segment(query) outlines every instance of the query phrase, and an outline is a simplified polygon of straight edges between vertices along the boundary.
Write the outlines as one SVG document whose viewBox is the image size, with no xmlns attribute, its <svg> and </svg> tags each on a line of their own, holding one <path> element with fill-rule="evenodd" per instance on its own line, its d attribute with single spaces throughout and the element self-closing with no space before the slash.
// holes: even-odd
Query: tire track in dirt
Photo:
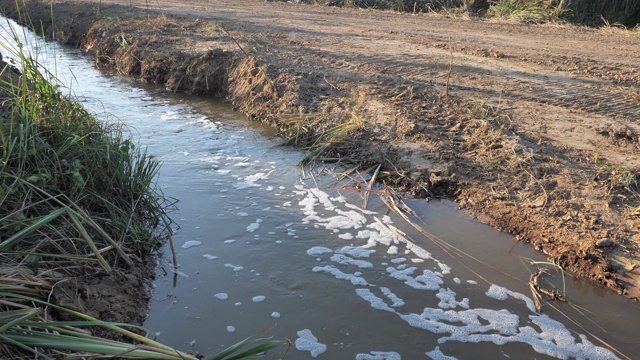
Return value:
<svg viewBox="0 0 640 360">
<path fill-rule="evenodd" d="M 637 129 L 639 127 L 632 121 L 640 118 L 640 101 L 620 93 L 624 91 L 632 94 L 639 89 L 631 85 L 615 85 L 611 82 L 591 79 L 584 79 L 554 74 L 544 74 L 541 70 L 535 73 L 512 70 L 503 70 L 496 68 L 477 69 L 473 65 L 455 64 L 452 69 L 452 73 L 456 80 L 452 83 L 452 87 L 466 91 L 499 94 L 503 97 L 515 100 L 523 100 L 552 105 L 611 117 Z M 381 72 L 418 83 L 432 83 L 445 87 L 446 75 L 443 68 L 435 72 L 417 64 L 424 60 L 425 56 L 403 54 L 399 58 L 385 53 L 385 58 L 370 58 L 366 61 L 360 61 L 364 65 L 383 67 Z M 611 92 L 606 86 L 615 86 L 619 88 L 618 92 Z M 472 82 L 465 78 L 465 74 L 473 75 Z M 461 58 L 456 55 L 456 62 Z M 441 54 L 443 58 L 447 54 Z M 351 58 L 357 58 L 354 54 Z"/>
<path fill-rule="evenodd" d="M 515 70 L 504 70 L 505 64 L 480 68 L 475 64 L 488 62 L 479 56 L 477 62 L 471 61 L 473 57 L 465 56 L 463 60 L 459 54 L 454 54 L 455 63 L 452 68 L 452 89 L 461 90 L 464 97 L 477 100 L 477 94 L 481 93 L 487 97 L 497 99 L 522 100 L 535 103 L 556 106 L 582 113 L 603 115 L 615 122 L 625 126 L 636 136 L 640 135 L 640 101 L 638 97 L 639 90 L 637 86 L 616 84 L 610 81 L 587 78 L 578 78 L 568 74 L 547 73 L 542 69 L 533 68 L 529 71 Z M 404 53 L 397 57 L 387 53 L 384 58 L 370 59 L 362 64 L 382 68 L 381 72 L 418 83 L 429 83 L 443 88 L 446 84 L 446 71 L 440 67 L 435 70 L 418 65 L 426 57 L 422 55 L 412 55 Z M 448 55 L 442 52 L 440 58 Z"/>
</svg>

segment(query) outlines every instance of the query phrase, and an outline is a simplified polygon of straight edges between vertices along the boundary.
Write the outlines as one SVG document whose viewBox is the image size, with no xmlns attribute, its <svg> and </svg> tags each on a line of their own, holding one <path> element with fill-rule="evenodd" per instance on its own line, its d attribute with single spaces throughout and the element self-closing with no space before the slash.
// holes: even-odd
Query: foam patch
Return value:
<svg viewBox="0 0 640 360">
<path fill-rule="evenodd" d="M 298 337 L 295 341 L 295 346 L 297 350 L 301 351 L 305 351 L 310 353 L 312 357 L 316 358 L 327 350 L 327 346 L 325 344 L 319 343 L 317 338 L 315 337 L 309 329 L 304 329 L 297 332 Z"/>
</svg>

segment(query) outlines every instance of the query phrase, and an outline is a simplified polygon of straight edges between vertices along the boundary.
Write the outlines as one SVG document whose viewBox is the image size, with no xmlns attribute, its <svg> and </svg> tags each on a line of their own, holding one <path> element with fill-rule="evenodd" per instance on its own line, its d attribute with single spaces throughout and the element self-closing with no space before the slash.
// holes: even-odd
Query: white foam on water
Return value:
<svg viewBox="0 0 640 360">
<path fill-rule="evenodd" d="M 348 233 L 345 233 L 338 235 L 339 238 L 345 240 L 350 240 L 354 238 L 354 235 L 352 233 L 346 232 Z"/>
<path fill-rule="evenodd" d="M 356 236 L 356 238 L 367 240 L 367 244 L 370 248 L 376 244 L 381 244 L 387 246 L 403 243 L 409 243 L 409 241 L 392 230 L 388 226 L 381 222 L 379 218 L 374 217 L 374 222 L 366 226 L 367 230 L 361 230 Z"/>
<path fill-rule="evenodd" d="M 220 300 L 227 300 L 229 296 L 227 293 L 218 293 L 213 296 Z"/>
<path fill-rule="evenodd" d="M 489 289 L 485 294 L 487 296 L 494 299 L 502 301 L 506 300 L 509 298 L 508 291 L 506 288 L 498 286 L 494 284 L 492 284 Z"/>
<path fill-rule="evenodd" d="M 228 264 L 224 264 L 225 267 L 230 268 L 235 272 L 238 272 L 244 269 L 244 267 L 242 266 L 230 264 L 226 263 Z"/>
<path fill-rule="evenodd" d="M 260 295 L 256 296 L 255 295 L 252 299 L 252 300 L 254 303 L 258 303 L 263 302 L 266 298 L 266 296 Z"/>
<path fill-rule="evenodd" d="M 581 359 L 616 359 L 615 354 L 605 348 L 595 346 L 583 335 L 575 335 L 561 323 L 536 312 L 533 301 L 525 295 L 494 285 L 487 290 L 486 296 L 498 300 L 495 307 L 501 307 L 499 301 L 509 301 L 511 306 L 519 306 L 530 313 L 527 319 L 506 309 L 473 308 L 470 298 L 457 299 L 455 291 L 445 285 L 445 278 L 450 279 L 453 286 L 462 284 L 460 277 L 450 276 L 454 270 L 445 263 L 433 257 L 429 251 L 411 242 L 388 226 L 393 221 L 387 215 L 380 218 L 371 216 L 357 207 L 346 203 L 344 197 L 333 198 L 318 189 L 308 189 L 296 184 L 294 193 L 302 198 L 299 203 L 305 216 L 303 223 L 326 229 L 335 237 L 334 230 L 340 231 L 338 238 L 344 238 L 345 230 L 358 229 L 356 236 L 345 240 L 363 241 L 333 252 L 331 259 L 335 265 L 313 267 L 313 272 L 324 272 L 359 287 L 355 289 L 357 295 L 375 309 L 395 314 L 410 326 L 440 335 L 437 341 L 441 344 L 453 341 L 463 343 L 492 343 L 499 346 L 509 343 L 520 343 L 529 345 L 535 352 L 562 359 L 574 358 Z M 374 248 L 381 254 L 405 253 L 406 257 L 397 257 L 389 261 L 396 267 L 387 267 L 386 271 L 389 277 L 399 280 L 413 289 L 427 291 L 426 295 L 416 299 L 428 299 L 428 304 L 437 304 L 438 307 L 424 307 L 421 313 L 402 312 L 407 308 L 413 308 L 388 288 L 369 283 L 360 272 L 348 273 L 342 268 L 353 266 L 373 266 L 371 262 L 363 262 L 357 257 L 369 257 Z M 457 358 L 444 354 L 437 348 L 424 354 L 433 359 L 453 360 Z M 331 249 L 324 247 L 313 247 L 307 253 L 314 257 L 321 254 L 332 253 Z M 407 257 L 414 264 L 424 264 L 432 269 L 408 267 Z M 383 353 L 372 352 L 361 356 L 382 356 Z M 336 203 L 341 203 L 350 210 L 341 210 Z M 467 283 L 477 285 L 476 281 L 468 279 Z M 374 294 L 375 289 L 380 289 L 381 296 Z"/>
<path fill-rule="evenodd" d="M 227 240 L 226 240 L 222 243 L 227 244 L 231 244 L 236 242 L 236 239 L 229 239 Z"/>
<path fill-rule="evenodd" d="M 236 331 L 236 328 L 233 326 L 227 326 L 227 332 L 232 333 Z"/>
<path fill-rule="evenodd" d="M 366 218 L 361 214 L 353 210 L 349 211 L 335 210 L 339 215 L 325 218 L 323 217 L 316 217 L 315 221 L 318 221 L 318 225 L 322 226 L 329 230 L 338 231 L 348 229 L 358 229 L 362 227 L 366 222 Z"/>
<path fill-rule="evenodd" d="M 295 341 L 295 346 L 297 350 L 301 351 L 305 351 L 310 353 L 312 357 L 316 358 L 327 350 L 327 346 L 324 344 L 318 342 L 318 340 L 312 333 L 309 329 L 304 329 L 297 332 L 298 337 Z"/>
<path fill-rule="evenodd" d="M 395 352 L 386 352 L 376 351 L 372 351 L 368 354 L 360 353 L 356 355 L 355 360 L 401 360 L 401 357 L 399 353 Z"/>
<path fill-rule="evenodd" d="M 440 267 L 442 275 L 443 274 L 450 274 L 451 272 L 451 268 L 447 265 L 443 263 L 439 262 L 438 261 L 438 266 Z"/>
<path fill-rule="evenodd" d="M 354 259 L 344 255 L 340 254 L 334 254 L 330 259 L 334 262 L 343 265 L 350 265 L 355 266 L 362 269 L 367 268 L 373 268 L 373 264 L 370 262 L 362 260 Z"/>
<path fill-rule="evenodd" d="M 333 204 L 328 194 L 316 188 L 308 189 L 304 189 L 303 187 L 296 185 L 296 187 L 302 190 L 307 193 L 307 197 L 298 203 L 304 207 L 304 214 L 307 215 L 307 218 L 303 219 L 303 223 L 307 223 L 313 220 L 317 220 L 321 219 L 317 216 L 317 213 L 314 209 L 316 204 L 319 204 L 323 206 L 325 210 L 333 211 L 337 208 Z"/>
<path fill-rule="evenodd" d="M 386 269 L 392 278 L 404 281 L 405 284 L 415 289 L 424 290 L 438 290 L 443 283 L 443 280 L 432 271 L 427 269 L 423 270 L 422 274 L 417 276 L 412 276 L 416 271 L 417 267 L 411 267 L 404 269 L 400 269 L 389 267 Z"/>
<path fill-rule="evenodd" d="M 174 111 L 167 111 L 166 113 L 160 116 L 161 120 L 165 120 L 166 121 L 171 120 L 175 120 L 180 119 L 180 117 L 178 113 Z"/>
<path fill-rule="evenodd" d="M 356 291 L 357 295 L 369 303 L 372 308 L 380 310 L 387 311 L 395 313 L 395 311 L 382 299 L 373 294 L 370 289 L 362 288 L 358 288 Z"/>
<path fill-rule="evenodd" d="M 392 303 L 391 307 L 401 307 L 405 305 L 405 302 L 389 289 L 385 287 L 380 287 L 381 292 L 390 300 L 392 301 Z"/>
<path fill-rule="evenodd" d="M 540 329 L 537 330 L 530 326 L 522 326 L 518 315 L 512 313 L 505 309 L 498 310 L 484 309 L 474 309 L 459 311 L 425 308 L 422 314 L 397 314 L 412 326 L 430 331 L 439 334 L 450 334 L 437 340 L 441 344 L 450 341 L 477 343 L 484 342 L 491 342 L 499 346 L 509 343 L 521 343 L 530 345 L 536 352 L 561 359 L 575 358 L 580 359 L 617 359 L 614 353 L 605 348 L 595 346 L 583 335 L 579 335 L 579 342 L 563 324 L 550 318 L 546 315 L 532 315 L 528 318 Z"/>
<path fill-rule="evenodd" d="M 348 274 L 343 272 L 335 267 L 331 265 L 327 265 L 322 267 L 317 266 L 312 269 L 313 272 L 324 272 L 328 273 L 332 275 L 336 278 L 342 280 L 348 280 L 354 285 L 360 286 L 364 286 L 368 285 L 367 281 L 363 278 L 354 274 Z"/>
<path fill-rule="evenodd" d="M 485 309 L 475 309 L 458 311 L 429 308 L 425 308 L 421 314 L 412 313 L 406 314 L 399 314 L 400 317 L 413 327 L 420 328 L 438 334 L 449 334 L 438 339 L 438 343 L 444 343 L 452 340 L 462 342 L 492 342 L 499 346 L 505 343 L 505 339 L 518 333 L 518 328 L 520 324 L 519 316 L 504 309 L 499 310 Z"/>
<path fill-rule="evenodd" d="M 244 177 L 244 181 L 241 183 L 234 184 L 235 189 L 245 189 L 251 187 L 258 187 L 260 186 L 256 183 L 259 181 L 268 179 L 273 170 L 272 170 L 268 172 L 260 172 L 250 175 Z M 240 166 L 237 163 L 236 166 Z"/>
<path fill-rule="evenodd" d="M 478 282 L 473 280 L 467 280 L 467 283 L 470 284 L 474 285 L 478 285 Z"/>
<path fill-rule="evenodd" d="M 281 314 L 278 312 L 272 312 L 271 316 L 272 318 L 276 318 L 277 319 L 281 317 Z"/>
<path fill-rule="evenodd" d="M 258 219 L 253 223 L 252 223 L 246 227 L 246 230 L 249 232 L 254 232 L 259 229 L 262 219 Z"/>
<path fill-rule="evenodd" d="M 226 175 L 230 173 L 232 171 L 224 169 L 219 169 L 215 171 L 217 172 L 216 173 L 223 175 Z"/>
<path fill-rule="evenodd" d="M 347 246 L 343 247 L 335 252 L 339 254 L 344 254 L 357 258 L 363 258 L 370 257 L 371 254 L 375 252 L 375 250 L 367 249 L 359 247 Z"/>
<path fill-rule="evenodd" d="M 234 166 L 239 167 L 245 167 L 243 168 L 250 167 L 252 164 L 249 162 L 239 162 L 235 164 L 234 165 Z"/>
<path fill-rule="evenodd" d="M 191 240 L 193 241 L 186 241 L 180 248 L 187 249 L 201 245 L 201 242 L 199 241 L 195 241 Z"/>
<path fill-rule="evenodd" d="M 436 296 L 441 300 L 438 304 L 439 307 L 445 309 L 452 309 L 457 307 L 461 307 L 467 309 L 470 307 L 468 298 L 464 298 L 460 301 L 456 301 L 456 293 L 449 288 L 445 289 L 444 288 L 440 288 Z"/>
<path fill-rule="evenodd" d="M 203 254 L 203 257 L 209 260 L 214 260 L 219 258 L 220 257 L 209 254 Z"/>
<path fill-rule="evenodd" d="M 439 347 L 436 347 L 435 349 L 430 352 L 426 352 L 425 354 L 431 358 L 433 360 L 458 360 L 457 358 L 450 356 L 448 356 L 442 353 Z"/>
<path fill-rule="evenodd" d="M 233 305 L 237 307 L 238 307 L 242 305 L 242 302 L 237 302 Z"/>
<path fill-rule="evenodd" d="M 327 253 L 332 253 L 334 252 L 330 249 L 325 247 L 318 246 L 316 246 L 307 250 L 307 254 L 311 256 L 316 256 Z"/>
<path fill-rule="evenodd" d="M 532 299 L 523 294 L 509 290 L 503 287 L 493 284 L 492 284 L 489 289 L 485 294 L 489 297 L 494 299 L 503 301 L 511 297 L 515 299 L 523 301 L 531 312 L 537 313 L 535 305 Z"/>
<path fill-rule="evenodd" d="M 242 217 L 247 217 L 249 214 L 245 212 L 240 212 L 235 215 Z"/>
<path fill-rule="evenodd" d="M 285 201 L 282 205 L 282 206 L 287 207 L 293 206 L 292 205 L 292 201 L 287 201 L 286 203 Z"/>
</svg>

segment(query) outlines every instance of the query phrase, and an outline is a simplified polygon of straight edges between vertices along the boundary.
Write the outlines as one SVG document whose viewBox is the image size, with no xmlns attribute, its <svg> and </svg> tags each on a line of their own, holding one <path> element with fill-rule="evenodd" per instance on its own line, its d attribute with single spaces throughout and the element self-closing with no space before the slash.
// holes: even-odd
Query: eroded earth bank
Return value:
<svg viewBox="0 0 640 360">
<path fill-rule="evenodd" d="M 0 7 L 6 15 L 44 29 L 48 37 L 83 49 L 94 57 L 97 65 L 114 67 L 121 73 L 148 82 L 165 84 L 168 90 L 227 97 L 247 116 L 280 128 L 295 144 L 308 147 L 321 158 L 340 159 L 366 167 L 381 164 L 380 180 L 426 197 L 450 196 L 474 216 L 527 242 L 570 271 L 635 299 L 640 298 L 639 248 L 640 236 L 640 156 L 640 75 L 637 56 L 640 52 L 637 33 L 561 26 L 539 26 L 490 22 L 481 20 L 253 1 L 192 0 L 183 2 L 159 0 L 147 4 L 143 1 L 57 1 L 53 6 L 30 0 L 17 12 L 14 0 L 1 0 Z"/>
</svg>

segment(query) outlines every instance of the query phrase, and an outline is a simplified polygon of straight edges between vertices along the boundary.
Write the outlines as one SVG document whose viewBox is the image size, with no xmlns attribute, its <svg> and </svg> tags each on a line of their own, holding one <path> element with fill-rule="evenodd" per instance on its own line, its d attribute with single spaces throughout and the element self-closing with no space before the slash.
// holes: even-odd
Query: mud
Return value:
<svg viewBox="0 0 640 360">
<path fill-rule="evenodd" d="M 414 15 L 253 1 L 154 1 L 149 10 L 144 2 L 111 0 L 89 3 L 66 0 L 53 5 L 54 22 L 50 6 L 27 2 L 31 23 L 41 24 L 49 37 L 80 48 L 95 57 L 97 65 L 116 68 L 120 73 L 148 82 L 164 84 L 169 90 L 225 97 L 249 117 L 285 130 L 311 124 L 315 135 L 344 124 L 358 124 L 332 145 L 325 158 L 348 160 L 362 166 L 382 164 L 380 179 L 425 197 L 449 196 L 468 212 L 502 230 L 515 234 L 569 271 L 634 299 L 640 298 L 639 244 L 640 240 L 640 200 L 637 171 L 640 164 L 640 77 L 636 54 L 640 53 L 637 34 L 572 27 L 508 24 L 430 15 Z M 17 17 L 13 1 L 0 0 L 1 7 L 7 16 Z"/>
<path fill-rule="evenodd" d="M 57 283 L 52 289 L 50 296 L 51 303 L 82 313 L 103 321 L 141 325 L 146 318 L 148 306 L 152 293 L 151 280 L 155 279 L 155 257 L 151 256 L 147 260 L 132 267 L 115 268 L 111 274 L 88 272 L 87 275 L 66 279 Z M 131 341 L 126 336 L 99 327 L 95 327 L 91 330 L 97 335 L 121 341 Z M 54 312 L 57 318 L 64 321 L 77 321 L 77 317 L 64 312 Z M 139 332 L 136 328 L 131 330 Z"/>
</svg>

